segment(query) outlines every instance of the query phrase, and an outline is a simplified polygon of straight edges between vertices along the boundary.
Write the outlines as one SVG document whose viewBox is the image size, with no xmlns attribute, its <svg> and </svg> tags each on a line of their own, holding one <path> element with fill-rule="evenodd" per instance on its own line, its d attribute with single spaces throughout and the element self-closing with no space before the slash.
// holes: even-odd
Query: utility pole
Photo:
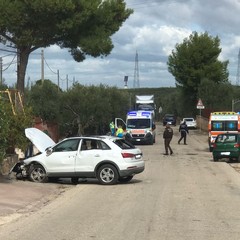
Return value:
<svg viewBox="0 0 240 240">
<path fill-rule="evenodd" d="M 59 70 L 57 70 L 57 74 L 58 78 L 57 83 L 58 81 L 58 93 L 60 89 L 59 86 Z"/>
<path fill-rule="evenodd" d="M 3 61 L 1 56 L 0 58 L 0 83 L 2 86 L 3 82 L 2 74 L 3 70 Z"/>
<path fill-rule="evenodd" d="M 43 85 L 44 79 L 44 52 L 42 48 L 41 53 L 41 79 Z"/>
<path fill-rule="evenodd" d="M 67 92 L 68 90 L 68 75 L 66 75 L 67 87 Z"/>
<path fill-rule="evenodd" d="M 20 76 L 19 78 L 20 74 L 20 51 L 17 47 L 17 85 L 19 82 L 19 80 Z"/>
<path fill-rule="evenodd" d="M 239 86 L 240 80 L 240 50 L 239 48 L 238 59 L 238 65 L 237 70 L 236 81 L 236 85 Z"/>
</svg>

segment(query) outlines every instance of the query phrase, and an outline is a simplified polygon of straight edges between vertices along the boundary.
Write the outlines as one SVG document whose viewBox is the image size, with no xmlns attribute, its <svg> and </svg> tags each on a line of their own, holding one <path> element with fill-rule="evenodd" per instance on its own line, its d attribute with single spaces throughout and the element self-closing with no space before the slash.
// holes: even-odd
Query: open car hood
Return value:
<svg viewBox="0 0 240 240">
<path fill-rule="evenodd" d="M 52 146 L 56 144 L 49 136 L 42 131 L 36 128 L 28 128 L 26 129 L 25 130 L 25 134 L 28 139 L 33 143 L 40 152 L 44 152 L 47 148 Z"/>
</svg>

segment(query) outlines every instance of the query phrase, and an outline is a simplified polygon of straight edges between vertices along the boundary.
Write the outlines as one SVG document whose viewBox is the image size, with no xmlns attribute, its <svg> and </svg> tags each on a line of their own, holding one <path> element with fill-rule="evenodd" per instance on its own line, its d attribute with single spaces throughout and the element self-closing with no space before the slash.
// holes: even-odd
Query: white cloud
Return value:
<svg viewBox="0 0 240 240">
<path fill-rule="evenodd" d="M 112 38 L 115 47 L 110 55 L 105 58 L 95 58 L 88 57 L 83 63 L 78 63 L 73 60 L 67 49 L 61 49 L 57 46 L 52 46 L 44 50 L 45 63 L 44 70 L 45 78 L 50 79 L 56 83 L 57 79 L 56 72 L 59 70 L 62 87 L 66 89 L 66 78 L 71 83 L 75 80 L 88 85 L 100 83 L 121 88 L 124 87 L 124 75 L 129 76 L 129 87 L 133 87 L 135 64 L 135 58 L 136 50 L 138 53 L 138 61 L 140 86 L 145 87 L 160 87 L 175 86 L 175 81 L 167 69 L 167 60 L 169 55 L 175 47 L 176 43 L 180 43 L 194 31 L 202 33 L 206 31 L 213 37 L 219 36 L 221 43 L 222 52 L 219 59 L 223 61 L 229 60 L 229 64 L 230 80 L 235 83 L 238 64 L 238 55 L 240 46 L 239 19 L 240 4 L 239 0 L 221 0 L 215 1 L 201 0 L 127 0 L 127 6 L 134 9 L 134 13 L 126 21 L 121 28 Z M 41 49 L 32 54 L 29 60 L 26 79 L 29 78 L 33 82 L 41 78 Z M 7 82 L 16 83 L 16 64 L 14 64 L 2 73 Z M 4 63 L 10 63 L 12 56 L 3 58 Z"/>
</svg>

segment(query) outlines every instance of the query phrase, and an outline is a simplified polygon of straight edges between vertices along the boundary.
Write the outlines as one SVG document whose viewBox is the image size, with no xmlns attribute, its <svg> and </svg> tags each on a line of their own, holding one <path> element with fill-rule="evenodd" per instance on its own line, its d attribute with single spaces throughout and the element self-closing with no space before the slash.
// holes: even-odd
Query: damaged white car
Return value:
<svg viewBox="0 0 240 240">
<path fill-rule="evenodd" d="M 119 182 L 127 182 L 131 180 L 135 174 L 138 174 L 144 171 L 145 165 L 142 155 L 142 151 L 123 139 L 109 136 L 85 137 L 75 137 L 67 138 L 56 144 L 51 138 L 41 131 L 35 128 L 29 128 L 24 131 L 26 135 L 40 152 L 39 154 L 25 159 L 16 164 L 11 170 L 10 172 L 15 172 L 17 176 L 20 174 L 24 177 L 28 178 L 32 181 L 37 182 L 45 182 L 52 178 L 71 178 L 73 183 L 77 183 L 79 178 L 97 178 L 101 184 L 110 185 Z"/>
</svg>

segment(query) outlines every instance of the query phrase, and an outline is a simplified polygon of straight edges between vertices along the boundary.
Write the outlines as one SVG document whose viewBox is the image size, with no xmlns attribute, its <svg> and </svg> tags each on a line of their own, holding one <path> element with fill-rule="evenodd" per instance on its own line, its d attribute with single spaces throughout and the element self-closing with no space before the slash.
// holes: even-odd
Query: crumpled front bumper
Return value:
<svg viewBox="0 0 240 240">
<path fill-rule="evenodd" d="M 24 162 L 22 161 L 20 161 L 16 163 L 10 170 L 8 175 L 10 176 L 13 173 L 15 173 L 16 177 L 19 178 L 26 178 L 27 176 L 26 166 Z"/>
</svg>

